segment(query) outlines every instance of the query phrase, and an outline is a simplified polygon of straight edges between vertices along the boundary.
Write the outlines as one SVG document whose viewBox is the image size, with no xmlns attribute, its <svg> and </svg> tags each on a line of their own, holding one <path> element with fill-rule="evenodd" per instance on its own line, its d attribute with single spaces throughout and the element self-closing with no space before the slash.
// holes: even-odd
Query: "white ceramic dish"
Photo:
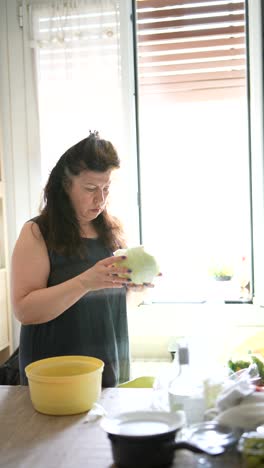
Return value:
<svg viewBox="0 0 264 468">
<path fill-rule="evenodd" d="M 136 437 L 150 436 L 168 433 L 179 429 L 184 425 L 185 421 L 184 413 L 181 411 L 174 413 L 155 411 L 139 411 L 135 412 L 129 412 L 115 415 L 111 417 L 105 417 L 101 422 L 101 426 L 108 434 Z"/>
</svg>

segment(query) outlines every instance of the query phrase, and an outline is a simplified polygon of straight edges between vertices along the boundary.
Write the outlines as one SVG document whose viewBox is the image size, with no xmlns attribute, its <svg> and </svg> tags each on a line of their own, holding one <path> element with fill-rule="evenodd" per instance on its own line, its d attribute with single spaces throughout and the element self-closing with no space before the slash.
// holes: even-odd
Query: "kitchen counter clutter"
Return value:
<svg viewBox="0 0 264 468">
<path fill-rule="evenodd" d="M 28 387 L 18 386 L 0 386 L 0 467 L 9 468 L 114 468 L 110 442 L 106 434 L 100 426 L 100 419 L 92 420 L 88 412 L 72 416 L 52 416 L 41 414 L 35 411 L 31 402 Z M 129 411 L 144 411 L 150 408 L 153 389 L 108 388 L 103 390 L 99 403 L 104 409 L 108 416 Z M 241 456 L 235 451 L 228 451 L 224 454 L 214 457 L 201 454 L 195 454 L 183 449 L 176 450 L 172 467 L 183 468 L 205 467 L 216 468 L 241 468 Z"/>
</svg>

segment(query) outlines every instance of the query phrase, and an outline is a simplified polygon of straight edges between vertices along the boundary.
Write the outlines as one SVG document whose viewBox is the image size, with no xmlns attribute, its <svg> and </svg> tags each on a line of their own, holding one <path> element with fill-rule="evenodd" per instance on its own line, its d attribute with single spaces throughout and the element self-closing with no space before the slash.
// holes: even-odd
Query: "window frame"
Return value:
<svg viewBox="0 0 264 468">
<path fill-rule="evenodd" d="M 263 89 L 263 44 L 264 14 L 261 1 L 257 0 L 256 2 L 247 1 L 248 31 L 248 54 L 249 86 L 248 90 L 249 114 L 250 155 L 251 189 L 252 219 L 251 225 L 252 233 L 253 284 L 254 286 L 253 295 L 253 304 L 264 306 L 263 273 L 264 275 L 264 250 L 263 246 L 264 232 L 264 158 L 263 111 L 264 113 L 263 100 L 264 96 Z"/>
</svg>

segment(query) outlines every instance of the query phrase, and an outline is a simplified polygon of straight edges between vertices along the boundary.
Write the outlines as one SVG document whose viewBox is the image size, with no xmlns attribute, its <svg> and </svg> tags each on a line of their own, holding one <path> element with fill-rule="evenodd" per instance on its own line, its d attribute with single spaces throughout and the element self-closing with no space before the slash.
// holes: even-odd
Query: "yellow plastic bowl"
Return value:
<svg viewBox="0 0 264 468">
<path fill-rule="evenodd" d="M 104 364 L 101 360 L 93 357 L 81 356 L 61 356 L 38 360 L 26 366 L 25 370 L 28 380 L 31 400 L 34 408 L 41 413 L 53 415 L 65 415 L 76 414 L 88 411 L 99 398 L 101 393 L 102 375 Z"/>
</svg>

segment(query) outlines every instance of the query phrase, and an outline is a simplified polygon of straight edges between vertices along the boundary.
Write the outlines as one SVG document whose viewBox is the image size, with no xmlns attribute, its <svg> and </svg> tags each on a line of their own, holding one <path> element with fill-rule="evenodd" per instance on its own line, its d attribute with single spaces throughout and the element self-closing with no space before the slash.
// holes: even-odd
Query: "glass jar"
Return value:
<svg viewBox="0 0 264 468">
<path fill-rule="evenodd" d="M 264 434 L 254 431 L 249 432 L 245 432 L 241 437 L 239 441 L 238 448 L 241 454 L 242 458 L 242 468 L 264 468 Z"/>
</svg>

